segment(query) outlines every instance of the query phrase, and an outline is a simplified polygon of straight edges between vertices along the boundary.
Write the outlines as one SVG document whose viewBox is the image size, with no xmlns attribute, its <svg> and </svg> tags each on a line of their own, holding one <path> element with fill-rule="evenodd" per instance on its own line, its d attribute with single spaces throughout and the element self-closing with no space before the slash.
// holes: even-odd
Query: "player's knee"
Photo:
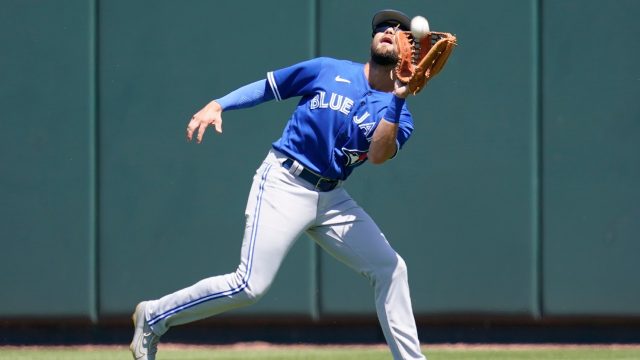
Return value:
<svg viewBox="0 0 640 360">
<path fill-rule="evenodd" d="M 394 280 L 407 278 L 407 267 L 406 263 L 402 257 L 398 255 L 396 255 L 396 261 L 394 265 L 390 270 L 390 275 L 393 281 Z"/>
<path fill-rule="evenodd" d="M 396 276 L 399 276 L 405 278 L 408 276 L 408 271 L 406 263 L 403 258 L 398 255 L 397 258 L 398 260 L 395 271 Z"/>
<path fill-rule="evenodd" d="M 245 290 L 246 298 L 247 305 L 251 305 L 256 303 L 263 297 L 266 292 L 267 291 L 257 291 L 251 288 L 247 287 Z"/>
<path fill-rule="evenodd" d="M 244 276 L 244 272 L 238 269 L 234 274 L 233 280 L 234 280 L 238 289 L 242 289 L 239 295 L 234 297 L 234 301 L 237 306 L 248 306 L 256 303 L 263 297 L 267 290 L 268 286 L 261 285 L 260 283 L 250 278 L 246 279 Z"/>
<path fill-rule="evenodd" d="M 395 258 L 386 263 L 378 268 L 376 279 L 380 281 L 387 283 L 399 280 L 403 280 L 407 278 L 407 267 L 406 263 L 402 257 L 396 254 Z"/>
<path fill-rule="evenodd" d="M 244 291 L 246 296 L 245 300 L 248 306 L 249 305 L 257 303 L 268 291 L 269 285 L 262 284 L 258 282 L 249 281 Z"/>
</svg>

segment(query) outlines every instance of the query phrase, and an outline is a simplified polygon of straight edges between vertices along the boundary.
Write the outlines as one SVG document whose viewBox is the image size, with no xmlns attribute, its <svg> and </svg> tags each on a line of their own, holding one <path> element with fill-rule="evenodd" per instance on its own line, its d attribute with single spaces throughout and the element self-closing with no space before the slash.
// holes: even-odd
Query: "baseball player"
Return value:
<svg viewBox="0 0 640 360">
<path fill-rule="evenodd" d="M 245 212 L 246 218 L 240 263 L 234 272 L 201 280 L 193 285 L 156 300 L 140 302 L 133 315 L 135 330 L 131 350 L 135 359 L 155 359 L 159 338 L 173 326 L 191 322 L 256 302 L 266 293 L 288 251 L 304 231 L 326 251 L 368 279 L 374 289 L 377 313 L 381 327 L 394 359 L 425 359 L 421 351 L 412 309 L 405 262 L 394 250 L 373 220 L 351 197 L 342 185 L 354 169 L 368 160 L 374 164 L 381 164 L 395 157 L 412 133 L 414 121 L 404 102 L 410 91 L 390 75 L 397 61 L 394 33 L 398 29 L 409 30 L 410 19 L 404 14 L 394 10 L 382 10 L 374 15 L 372 22 L 373 35 L 370 59 L 364 64 L 329 58 L 317 58 L 267 73 L 266 78 L 242 87 L 208 104 L 193 116 L 187 126 L 187 138 L 191 141 L 195 133 L 198 144 L 202 141 L 206 129 L 212 125 L 218 133 L 222 132 L 222 112 L 254 106 L 274 99 L 278 101 L 294 97 L 301 98 L 280 137 L 274 143 L 254 176 Z"/>
</svg>

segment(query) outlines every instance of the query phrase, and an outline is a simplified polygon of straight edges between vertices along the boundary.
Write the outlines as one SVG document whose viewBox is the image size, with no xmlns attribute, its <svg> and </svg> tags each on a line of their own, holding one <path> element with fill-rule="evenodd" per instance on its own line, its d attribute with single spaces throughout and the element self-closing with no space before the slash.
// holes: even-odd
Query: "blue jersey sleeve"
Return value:
<svg viewBox="0 0 640 360">
<path fill-rule="evenodd" d="M 267 73 L 267 80 L 277 101 L 280 101 L 292 97 L 300 96 L 309 93 L 313 91 L 314 81 L 318 76 L 326 59 L 324 58 L 317 58 L 299 63 L 289 67 Z"/>
<path fill-rule="evenodd" d="M 263 79 L 244 86 L 230 93 L 223 97 L 215 100 L 220 104 L 224 111 L 251 107 L 270 100 L 274 99 L 274 96 L 267 88 L 266 80 Z"/>
</svg>

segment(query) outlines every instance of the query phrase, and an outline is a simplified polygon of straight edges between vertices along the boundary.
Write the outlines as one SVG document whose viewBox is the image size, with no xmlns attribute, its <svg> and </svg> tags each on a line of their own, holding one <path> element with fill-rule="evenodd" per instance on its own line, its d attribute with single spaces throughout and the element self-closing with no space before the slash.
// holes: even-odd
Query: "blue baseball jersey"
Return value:
<svg viewBox="0 0 640 360">
<path fill-rule="evenodd" d="M 292 97 L 302 97 L 283 131 L 282 137 L 272 144 L 273 148 L 298 161 L 307 168 L 327 178 L 345 180 L 355 168 L 366 161 L 372 136 L 394 95 L 390 93 L 378 91 L 370 87 L 364 72 L 364 64 L 323 57 L 299 63 L 267 74 L 267 80 L 276 100 L 280 101 Z M 413 131 L 413 121 L 405 103 L 401 112 L 397 140 L 398 150 L 402 147 Z"/>
</svg>

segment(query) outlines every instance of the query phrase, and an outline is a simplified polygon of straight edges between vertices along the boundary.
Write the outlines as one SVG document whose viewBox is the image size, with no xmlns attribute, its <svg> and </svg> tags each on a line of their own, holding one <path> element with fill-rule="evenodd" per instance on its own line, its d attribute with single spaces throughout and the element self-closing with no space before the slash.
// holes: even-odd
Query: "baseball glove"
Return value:
<svg viewBox="0 0 640 360">
<path fill-rule="evenodd" d="M 439 32 L 431 32 L 417 41 L 413 37 L 411 32 L 403 31 L 396 31 L 396 43 L 398 47 L 398 62 L 395 69 L 395 73 L 397 77 L 402 83 L 407 85 L 410 92 L 415 95 L 419 92 L 426 86 L 426 82 L 436 75 L 442 70 L 448 59 L 455 45 L 457 45 L 457 40 L 455 36 L 449 33 Z"/>
</svg>

